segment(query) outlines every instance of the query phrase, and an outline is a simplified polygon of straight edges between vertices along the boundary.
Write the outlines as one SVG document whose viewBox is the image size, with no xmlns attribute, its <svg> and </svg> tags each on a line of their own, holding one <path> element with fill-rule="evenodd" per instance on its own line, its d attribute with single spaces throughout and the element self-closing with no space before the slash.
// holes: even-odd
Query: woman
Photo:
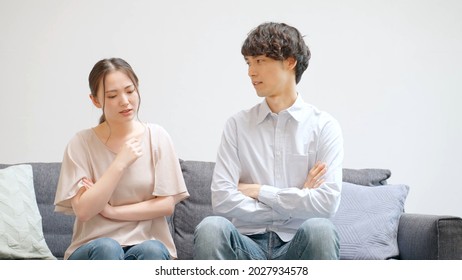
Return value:
<svg viewBox="0 0 462 280">
<path fill-rule="evenodd" d="M 68 144 L 64 154 L 55 200 L 55 211 L 76 215 L 72 241 L 64 256 L 65 259 L 167 259 L 176 258 L 176 250 L 165 217 L 172 214 L 175 204 L 189 196 L 172 142 L 167 132 L 158 125 L 140 122 L 137 117 L 140 104 L 137 77 L 129 64 L 119 57 L 97 61 L 89 76 L 90 98 L 95 107 L 102 109 L 103 113 L 98 126 L 78 132 Z"/>
</svg>

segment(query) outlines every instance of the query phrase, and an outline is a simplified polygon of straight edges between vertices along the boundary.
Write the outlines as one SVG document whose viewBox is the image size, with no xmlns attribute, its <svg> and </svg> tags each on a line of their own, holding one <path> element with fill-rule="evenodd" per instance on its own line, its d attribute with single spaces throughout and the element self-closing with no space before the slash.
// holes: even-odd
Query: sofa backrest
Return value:
<svg viewBox="0 0 462 280">
<path fill-rule="evenodd" d="M 175 206 L 175 211 L 170 220 L 172 233 L 177 250 L 178 258 L 184 260 L 193 258 L 193 250 L 194 232 L 195 228 L 204 218 L 213 214 L 211 203 L 211 193 L 210 189 L 213 171 L 215 163 L 211 162 L 197 161 L 186 161 L 180 160 L 180 163 L 187 188 L 190 195 L 188 199 L 182 201 Z"/>
</svg>

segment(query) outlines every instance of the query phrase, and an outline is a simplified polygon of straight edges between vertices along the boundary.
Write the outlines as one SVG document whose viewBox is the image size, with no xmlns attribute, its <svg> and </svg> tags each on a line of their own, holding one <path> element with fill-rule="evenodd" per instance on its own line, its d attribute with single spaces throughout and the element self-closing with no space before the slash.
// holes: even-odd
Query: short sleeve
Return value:
<svg viewBox="0 0 462 280">
<path fill-rule="evenodd" d="M 152 149 L 155 172 L 155 181 L 153 195 L 158 196 L 174 196 L 175 200 L 175 203 L 177 203 L 189 197 L 189 196 L 181 169 L 180 163 L 174 148 L 172 140 L 166 130 L 157 125 L 150 124 L 149 127 L 151 135 Z"/>
<path fill-rule="evenodd" d="M 85 177 L 92 178 L 88 161 L 88 150 L 82 135 L 76 134 L 68 144 L 65 150 L 61 167 L 55 198 L 55 211 L 67 214 L 74 214 L 71 204 L 71 198 L 75 196 L 79 188 L 79 182 Z"/>
</svg>

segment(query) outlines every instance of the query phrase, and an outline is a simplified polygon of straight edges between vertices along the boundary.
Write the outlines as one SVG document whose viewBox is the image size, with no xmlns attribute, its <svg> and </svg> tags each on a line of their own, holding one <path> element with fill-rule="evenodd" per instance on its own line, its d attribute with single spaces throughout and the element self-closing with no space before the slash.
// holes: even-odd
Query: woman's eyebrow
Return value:
<svg viewBox="0 0 462 280">
<path fill-rule="evenodd" d="M 116 94 L 117 90 L 115 89 L 113 90 L 108 90 L 104 92 L 106 93 L 115 92 Z"/>
<path fill-rule="evenodd" d="M 116 94 L 117 90 L 118 89 L 113 89 L 105 91 L 105 93 L 115 92 Z M 134 84 L 130 84 L 130 85 L 125 86 L 124 89 L 127 89 L 131 87 L 134 87 Z"/>
</svg>

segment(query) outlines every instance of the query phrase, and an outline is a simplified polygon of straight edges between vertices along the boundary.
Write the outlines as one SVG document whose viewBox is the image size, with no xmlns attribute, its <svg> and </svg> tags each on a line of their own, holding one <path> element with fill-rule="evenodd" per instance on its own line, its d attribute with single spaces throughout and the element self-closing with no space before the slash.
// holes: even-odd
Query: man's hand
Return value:
<svg viewBox="0 0 462 280">
<path fill-rule="evenodd" d="M 308 175 L 304 184 L 304 188 L 306 188 L 313 189 L 318 187 L 323 184 L 325 180 L 324 181 L 323 177 L 327 171 L 327 166 L 325 163 L 317 162 L 313 167 L 308 173 Z"/>
<path fill-rule="evenodd" d="M 257 184 L 249 184 L 239 183 L 238 188 L 238 190 L 244 194 L 245 195 L 254 199 L 257 199 L 260 191 L 261 185 Z"/>
</svg>

